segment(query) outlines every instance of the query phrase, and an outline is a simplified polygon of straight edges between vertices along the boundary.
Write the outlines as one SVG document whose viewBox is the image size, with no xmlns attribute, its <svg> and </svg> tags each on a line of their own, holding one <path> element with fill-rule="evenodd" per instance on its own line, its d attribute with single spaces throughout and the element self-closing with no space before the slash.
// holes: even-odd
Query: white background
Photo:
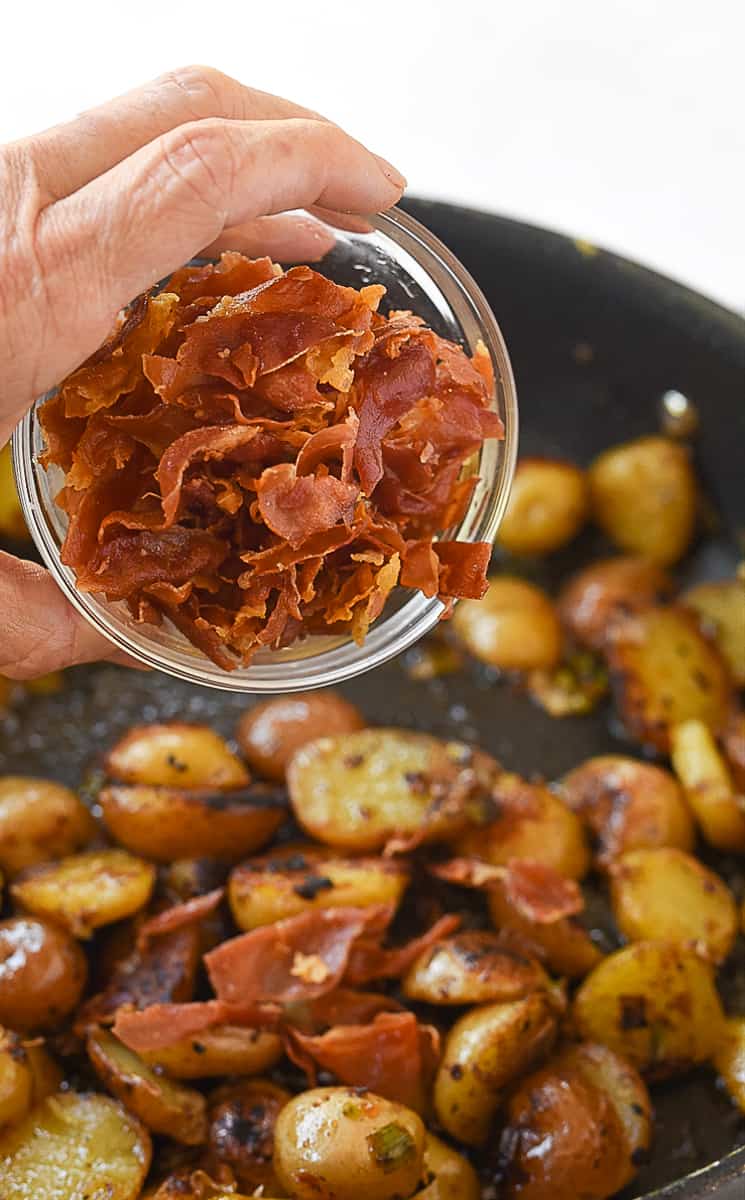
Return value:
<svg viewBox="0 0 745 1200">
<path fill-rule="evenodd" d="M 287 95 L 330 115 L 407 174 L 411 192 L 470 203 L 566 231 L 628 254 L 694 286 L 731 307 L 745 311 L 745 70 L 745 4 L 740 0 L 398 0 L 106 0 L 62 2 L 5 0 L 2 10 L 2 50 L 0 76 L 0 142 L 30 133 L 177 65 L 205 61 L 255 86 Z"/>
</svg>

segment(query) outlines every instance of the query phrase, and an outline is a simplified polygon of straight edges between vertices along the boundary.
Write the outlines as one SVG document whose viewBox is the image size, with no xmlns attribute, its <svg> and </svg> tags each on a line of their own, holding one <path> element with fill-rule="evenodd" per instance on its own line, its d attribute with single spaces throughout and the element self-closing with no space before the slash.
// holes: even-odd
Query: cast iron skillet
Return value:
<svg viewBox="0 0 745 1200">
<path fill-rule="evenodd" d="M 503 329 L 515 367 L 520 405 L 522 453 L 562 454 L 583 463 L 606 445 L 657 429 L 659 396 L 671 387 L 684 392 L 699 406 L 703 426 L 697 444 L 700 471 L 721 518 L 721 528 L 683 566 L 683 579 L 731 572 L 745 525 L 742 448 L 745 443 L 745 328 L 739 318 L 674 283 L 618 257 L 583 246 L 555 234 L 484 213 L 420 200 L 407 200 L 405 207 L 450 245 L 481 284 Z M 516 771 L 556 777 L 591 754 L 625 750 L 621 731 L 610 729 L 607 711 L 568 721 L 550 720 L 523 697 L 499 685 L 477 665 L 430 683 L 412 682 L 405 659 L 389 664 L 343 688 L 373 721 L 417 727 L 474 739 Z M 229 735 L 250 699 L 204 690 L 160 676 L 99 667 L 73 671 L 63 694 L 27 700 L 0 724 L 0 773 L 39 773 L 76 785 L 105 745 L 131 724 L 178 717 L 209 722 Z M 704 1071 L 654 1090 L 658 1119 L 655 1155 L 624 1197 L 742 1200 L 745 1192 L 745 1124 Z M 740 956 L 728 968 L 722 983 L 731 1006 L 745 1013 L 745 955 L 740 937 Z M 596 551 L 589 537 L 549 570 L 549 576 Z M 716 862 L 742 896 L 742 864 Z"/>
</svg>

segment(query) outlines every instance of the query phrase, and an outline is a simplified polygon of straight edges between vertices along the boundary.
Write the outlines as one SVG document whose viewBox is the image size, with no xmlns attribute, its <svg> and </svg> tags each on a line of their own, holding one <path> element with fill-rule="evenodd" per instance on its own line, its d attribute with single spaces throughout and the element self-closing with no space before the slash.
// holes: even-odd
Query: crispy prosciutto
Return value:
<svg viewBox="0 0 745 1200">
<path fill-rule="evenodd" d="M 218 262 L 176 271 L 162 292 L 141 296 L 130 306 L 102 347 L 64 381 L 39 412 L 45 436 L 44 466 L 61 468 L 66 478 L 57 500 L 69 519 L 61 560 L 75 571 L 78 588 L 126 603 L 135 620 L 159 623 L 165 616 L 200 650 L 226 671 L 247 663 L 263 647 L 281 648 L 311 633 L 348 634 L 361 643 L 395 586 L 417 589 L 450 603 L 457 597 L 478 598 L 484 593 L 490 546 L 449 540 L 446 533 L 462 519 L 476 480 L 462 469 L 487 440 L 504 435 L 493 406 L 494 386 L 490 357 L 479 349 L 472 359 L 409 312 L 378 313 L 383 287 L 344 288 L 304 265 L 284 271 L 269 261 L 227 253 Z"/>
</svg>

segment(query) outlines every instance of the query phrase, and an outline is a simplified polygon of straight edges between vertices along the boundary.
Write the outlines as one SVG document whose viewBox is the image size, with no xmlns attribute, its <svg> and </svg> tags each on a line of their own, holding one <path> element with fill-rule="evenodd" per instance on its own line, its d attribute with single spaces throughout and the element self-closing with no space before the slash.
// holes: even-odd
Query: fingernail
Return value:
<svg viewBox="0 0 745 1200">
<path fill-rule="evenodd" d="M 385 177 L 390 181 L 392 185 L 402 191 L 407 187 L 407 179 L 390 163 L 380 155 L 375 155 L 376 159 Z"/>
</svg>

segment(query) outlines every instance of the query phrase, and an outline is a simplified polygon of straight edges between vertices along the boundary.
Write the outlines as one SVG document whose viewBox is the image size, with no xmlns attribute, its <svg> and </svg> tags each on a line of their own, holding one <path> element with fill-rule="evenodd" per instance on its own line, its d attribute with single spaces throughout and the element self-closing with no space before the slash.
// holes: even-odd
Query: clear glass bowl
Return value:
<svg viewBox="0 0 745 1200">
<path fill-rule="evenodd" d="M 399 654 L 433 628 L 442 613 L 442 602 L 397 588 L 361 646 L 348 638 L 312 636 L 283 650 L 260 652 L 248 666 L 229 672 L 214 665 L 166 620 L 158 627 L 134 622 L 123 602 L 109 602 L 76 589 L 74 572 L 59 561 L 68 517 L 53 501 L 63 482 L 60 469 L 43 470 L 37 458 L 45 446 L 36 413 L 43 396 L 22 420 L 13 436 L 13 457 L 17 483 L 27 523 L 42 559 L 71 603 L 108 641 L 140 662 L 191 682 L 226 690 L 254 693 L 290 692 L 331 685 L 368 670 Z M 517 409 L 515 387 L 508 355 L 499 327 L 481 291 L 463 266 L 433 234 L 401 210 L 394 210 L 371 218 L 372 232 L 363 233 L 335 230 L 335 247 L 314 267 L 338 282 L 358 287 L 375 282 L 387 286 L 386 304 L 395 309 L 412 309 L 440 334 L 463 345 L 471 354 L 481 339 L 491 355 L 497 385 L 493 405 L 505 424 L 505 441 L 489 441 L 465 469 L 479 477 L 466 515 L 448 535 L 466 541 L 493 541 L 508 500 L 517 449 Z"/>
</svg>

